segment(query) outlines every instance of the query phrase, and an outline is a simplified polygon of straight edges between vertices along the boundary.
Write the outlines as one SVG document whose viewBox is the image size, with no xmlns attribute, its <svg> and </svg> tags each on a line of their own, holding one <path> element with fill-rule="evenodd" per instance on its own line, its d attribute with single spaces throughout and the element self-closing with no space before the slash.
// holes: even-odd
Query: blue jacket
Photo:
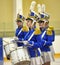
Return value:
<svg viewBox="0 0 60 65">
<path fill-rule="evenodd" d="M 28 31 L 27 27 L 25 26 L 18 28 L 16 30 L 15 36 L 18 37 L 19 40 L 22 41 L 27 33 Z M 18 46 L 22 46 L 24 44 L 17 43 Z M 21 29 L 23 30 L 21 32 L 18 36 L 18 34 Z"/>
<path fill-rule="evenodd" d="M 31 44 L 31 46 L 27 47 L 30 57 L 33 57 L 40 56 L 40 52 L 39 52 L 38 48 L 40 48 L 40 44 L 39 40 L 41 39 L 39 39 L 41 32 L 40 34 L 40 29 L 39 31 L 36 27 L 35 29 L 30 29 L 28 33 L 25 35 L 24 40 L 26 40 L 30 43 L 28 44 Z M 34 32 L 34 34 L 30 40 L 27 39 L 29 39 L 33 32 Z"/>
<path fill-rule="evenodd" d="M 42 33 L 41 36 L 42 37 L 42 36 L 45 30 L 46 32 L 43 37 L 43 38 L 41 38 L 41 43 L 42 47 L 41 46 L 41 51 L 46 51 L 44 52 L 50 51 L 49 45 L 50 46 L 51 46 L 53 41 L 55 40 L 55 34 L 54 30 L 53 30 L 49 27 L 43 30 L 40 29 Z"/>
</svg>

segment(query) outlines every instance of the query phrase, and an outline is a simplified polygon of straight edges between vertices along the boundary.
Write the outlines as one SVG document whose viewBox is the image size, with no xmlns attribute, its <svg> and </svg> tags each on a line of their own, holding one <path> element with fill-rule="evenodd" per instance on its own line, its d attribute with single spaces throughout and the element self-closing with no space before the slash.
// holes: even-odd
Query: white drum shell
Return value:
<svg viewBox="0 0 60 65">
<path fill-rule="evenodd" d="M 26 64 L 27 65 L 31 62 L 30 61 L 27 49 L 26 47 L 18 47 L 17 49 L 11 52 L 11 59 L 13 64 L 16 65 L 19 63 L 19 64 L 24 65 Z"/>
<path fill-rule="evenodd" d="M 15 43 L 9 43 L 5 45 L 4 44 L 4 48 L 6 55 L 9 55 L 11 51 L 15 50 L 17 48 L 17 44 Z"/>
</svg>

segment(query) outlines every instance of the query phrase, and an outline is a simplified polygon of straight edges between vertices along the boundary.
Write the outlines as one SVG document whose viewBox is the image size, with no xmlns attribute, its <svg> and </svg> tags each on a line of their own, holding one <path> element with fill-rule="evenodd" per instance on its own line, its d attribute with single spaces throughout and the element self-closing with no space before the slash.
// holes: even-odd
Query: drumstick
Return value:
<svg viewBox="0 0 60 65">
<path fill-rule="evenodd" d="M 23 41 L 22 41 L 18 41 L 16 42 L 23 43 Z"/>
</svg>

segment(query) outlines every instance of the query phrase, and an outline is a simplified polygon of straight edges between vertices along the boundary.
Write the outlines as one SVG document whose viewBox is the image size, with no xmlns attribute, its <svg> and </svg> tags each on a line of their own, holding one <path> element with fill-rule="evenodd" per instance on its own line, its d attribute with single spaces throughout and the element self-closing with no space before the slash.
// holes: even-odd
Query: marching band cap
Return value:
<svg viewBox="0 0 60 65">
<path fill-rule="evenodd" d="M 25 19 L 26 18 L 22 15 L 18 13 L 17 16 L 16 22 L 23 22 Z"/>
</svg>

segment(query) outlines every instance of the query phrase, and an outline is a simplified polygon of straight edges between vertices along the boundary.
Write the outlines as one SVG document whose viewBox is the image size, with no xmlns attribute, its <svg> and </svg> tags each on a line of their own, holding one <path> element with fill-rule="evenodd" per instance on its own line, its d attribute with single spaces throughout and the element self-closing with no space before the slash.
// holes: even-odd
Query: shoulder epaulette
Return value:
<svg viewBox="0 0 60 65">
<path fill-rule="evenodd" d="M 54 27 L 53 26 L 49 26 L 50 29 L 53 30 L 54 30 Z"/>
<path fill-rule="evenodd" d="M 37 35 L 41 34 L 41 33 L 40 29 L 36 28 L 35 29 L 35 35 Z"/>
<path fill-rule="evenodd" d="M 24 31 L 28 32 L 28 27 L 27 26 L 23 26 L 22 30 L 23 28 L 23 32 Z"/>
<path fill-rule="evenodd" d="M 52 30 L 49 28 L 48 28 L 46 33 L 48 34 L 46 35 L 52 35 Z"/>
</svg>

